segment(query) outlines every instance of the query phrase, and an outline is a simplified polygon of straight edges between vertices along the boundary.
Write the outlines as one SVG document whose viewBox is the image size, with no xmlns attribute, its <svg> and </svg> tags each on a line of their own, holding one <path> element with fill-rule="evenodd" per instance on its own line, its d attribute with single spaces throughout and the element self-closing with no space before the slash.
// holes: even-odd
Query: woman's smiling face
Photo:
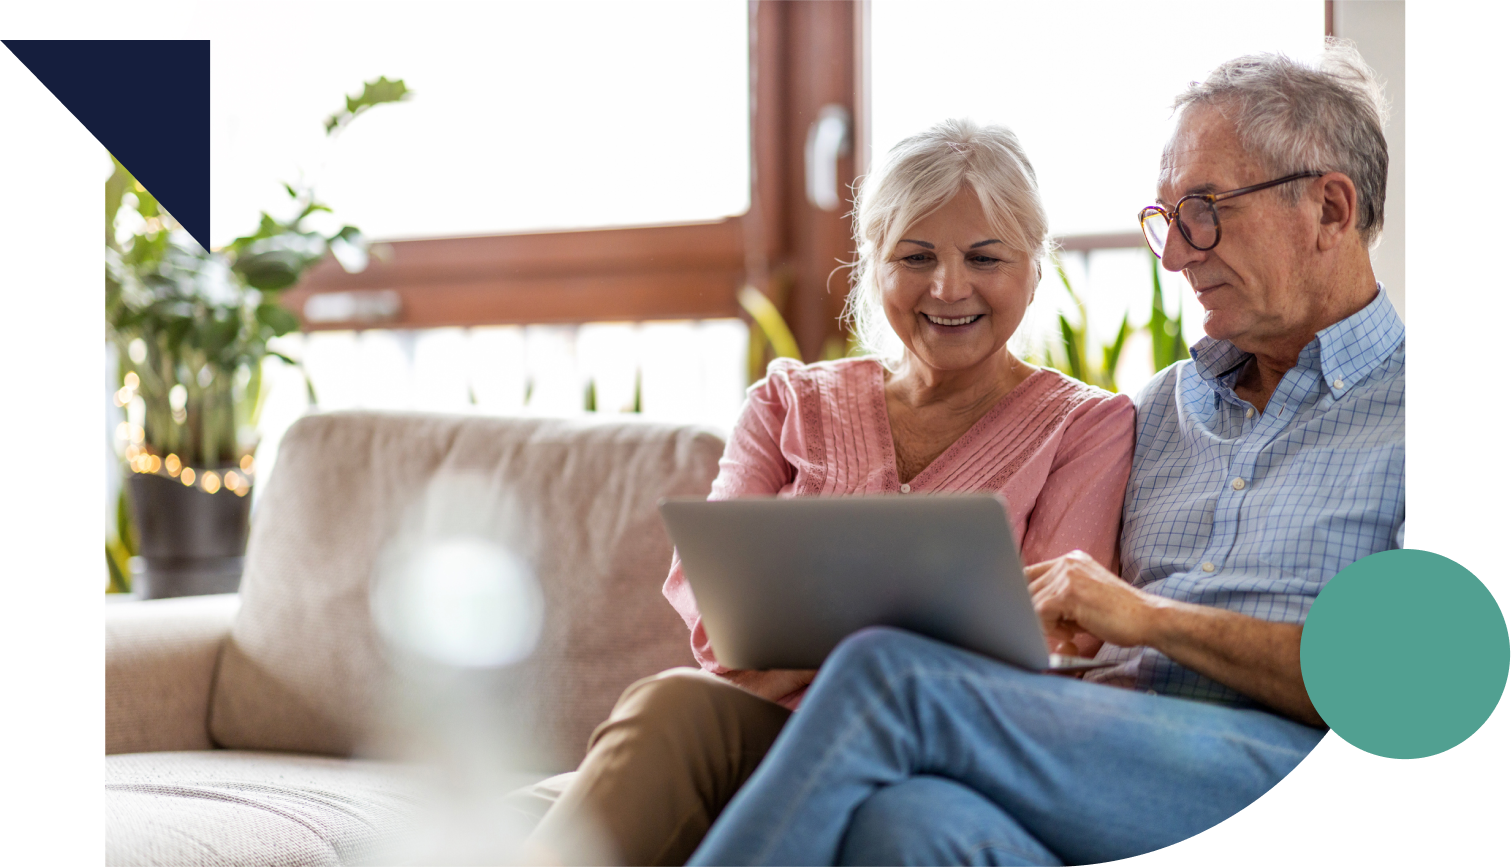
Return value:
<svg viewBox="0 0 1511 867">
<path fill-rule="evenodd" d="M 1038 280 L 1037 266 L 1028 254 L 1010 249 L 993 232 L 976 193 L 966 186 L 943 206 L 902 232 L 901 239 L 880 264 L 877 274 L 885 316 L 907 350 L 910 363 L 918 363 L 937 374 L 966 372 L 980 364 L 993 362 L 1021 322 Z"/>
</svg>

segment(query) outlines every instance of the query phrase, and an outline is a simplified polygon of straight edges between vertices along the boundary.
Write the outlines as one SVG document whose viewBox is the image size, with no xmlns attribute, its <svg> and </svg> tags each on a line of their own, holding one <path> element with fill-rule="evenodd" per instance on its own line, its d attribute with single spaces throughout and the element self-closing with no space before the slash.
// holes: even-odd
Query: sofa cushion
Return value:
<svg viewBox="0 0 1511 867">
<path fill-rule="evenodd" d="M 370 861 L 410 831 L 423 789 L 402 767 L 382 762 L 234 751 L 196 751 L 123 754 L 106 758 L 106 864 L 111 865 L 236 865 L 240 867 L 352 864 Z"/>
<path fill-rule="evenodd" d="M 241 591 L 242 605 L 221 658 L 211 699 L 210 734 L 220 746 L 348 756 L 372 743 L 392 667 L 369 613 L 369 584 L 381 553 L 415 528 L 417 510 L 441 478 L 465 478 L 514 503 L 525 520 L 508 531 L 528 534 L 523 555 L 533 566 L 544 596 L 544 629 L 532 656 L 499 672 L 496 688 L 525 712 L 523 737 L 538 748 L 539 770 L 566 770 L 580 761 L 593 725 L 605 718 L 621 690 L 638 678 L 692 661 L 686 628 L 659 592 L 672 554 L 655 506 L 663 495 L 707 495 L 723 447 L 719 437 L 705 430 L 641 423 L 357 413 L 318 414 L 301 420 L 283 437 L 278 463 L 254 515 Z"/>
</svg>

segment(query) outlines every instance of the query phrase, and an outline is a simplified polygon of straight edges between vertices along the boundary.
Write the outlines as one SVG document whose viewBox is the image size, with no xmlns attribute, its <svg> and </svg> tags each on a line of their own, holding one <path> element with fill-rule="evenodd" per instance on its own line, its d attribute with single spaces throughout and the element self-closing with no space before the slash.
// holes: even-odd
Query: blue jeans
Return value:
<svg viewBox="0 0 1511 867">
<path fill-rule="evenodd" d="M 901 630 L 875 627 L 855 634 L 836 649 L 762 764 L 716 822 L 689 864 L 984 863 L 1019 864 L 1091 863 L 1130 857 L 1168 846 L 1221 822 L 1266 792 L 1308 754 L 1325 732 L 1258 710 L 1238 709 L 1032 673 Z"/>
</svg>

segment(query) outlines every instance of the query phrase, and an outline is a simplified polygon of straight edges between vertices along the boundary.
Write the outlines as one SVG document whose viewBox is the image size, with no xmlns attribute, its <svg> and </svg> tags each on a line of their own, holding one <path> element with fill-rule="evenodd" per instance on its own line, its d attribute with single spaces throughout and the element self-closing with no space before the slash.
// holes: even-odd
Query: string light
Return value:
<svg viewBox="0 0 1511 867">
<path fill-rule="evenodd" d="M 133 371 L 128 371 L 123 378 L 125 387 L 134 391 L 139 388 L 140 383 L 138 375 Z"/>
<path fill-rule="evenodd" d="M 206 493 L 214 494 L 224 489 L 244 498 L 250 491 L 252 482 L 251 467 L 253 463 L 250 456 L 244 456 L 240 462 L 241 471 L 229 468 L 222 470 L 204 468 L 197 470 L 184 464 L 181 458 L 171 453 L 162 458 L 145 447 L 133 445 L 126 449 L 126 463 L 134 473 L 160 475 L 175 478 L 187 487 L 198 487 Z"/>
</svg>

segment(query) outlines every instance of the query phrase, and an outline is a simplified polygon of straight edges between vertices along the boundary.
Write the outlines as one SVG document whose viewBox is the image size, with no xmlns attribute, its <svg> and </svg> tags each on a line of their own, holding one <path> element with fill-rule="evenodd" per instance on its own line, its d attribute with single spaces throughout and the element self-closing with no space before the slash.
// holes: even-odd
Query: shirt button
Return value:
<svg viewBox="0 0 1511 867">
<path fill-rule="evenodd" d="M 1209 561 L 1201 564 L 1201 567 L 1204 572 L 1210 573 L 1215 571 L 1216 567 L 1214 563 Z"/>
<path fill-rule="evenodd" d="M 1253 407 L 1248 407 L 1245 412 L 1245 418 L 1251 418 L 1255 415 L 1255 411 Z"/>
<path fill-rule="evenodd" d="M 1345 387 L 1345 383 L 1343 379 L 1338 378 L 1333 381 L 1333 387 L 1340 390 Z"/>
<path fill-rule="evenodd" d="M 1231 485 L 1232 489 L 1236 491 L 1242 491 L 1245 487 L 1245 481 L 1241 478 L 1236 478 L 1232 480 Z"/>
<path fill-rule="evenodd" d="M 903 483 L 900 488 L 902 494 L 906 494 L 910 493 L 911 489 L 909 484 Z"/>
</svg>

